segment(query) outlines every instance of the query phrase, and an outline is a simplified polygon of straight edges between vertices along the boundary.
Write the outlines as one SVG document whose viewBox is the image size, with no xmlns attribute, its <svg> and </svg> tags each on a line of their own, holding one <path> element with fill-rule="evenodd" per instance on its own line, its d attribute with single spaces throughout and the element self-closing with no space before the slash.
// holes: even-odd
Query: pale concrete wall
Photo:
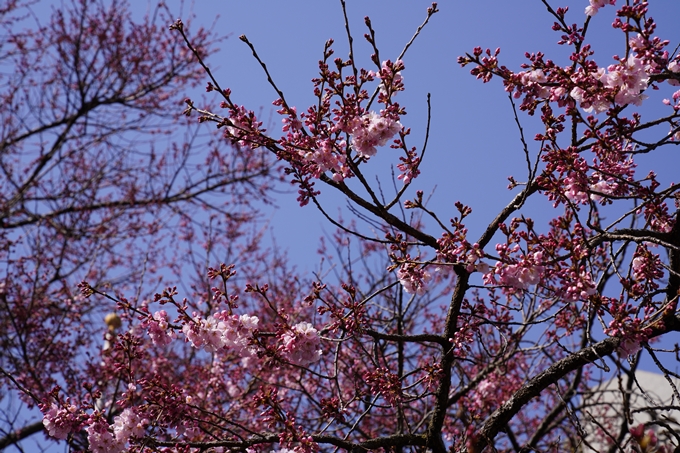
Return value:
<svg viewBox="0 0 680 453">
<path fill-rule="evenodd" d="M 588 441 L 593 448 L 583 448 L 587 452 L 606 452 L 613 441 L 605 432 L 616 438 L 619 432 L 624 413 L 622 389 L 626 390 L 628 378 L 624 376 L 621 380 L 614 378 L 593 389 L 594 393 L 590 397 L 583 399 L 585 403 L 592 406 L 586 411 L 590 414 L 583 419 L 582 425 Z M 633 420 L 629 427 L 654 420 L 666 422 L 676 431 L 680 431 L 680 410 L 674 409 L 660 409 L 664 406 L 680 406 L 680 402 L 674 397 L 672 388 L 668 381 L 662 374 L 645 371 L 638 371 L 635 373 L 638 384 L 634 383 L 631 389 L 630 408 L 630 414 Z M 661 440 L 665 439 L 662 434 L 663 428 L 655 429 Z M 676 386 L 680 391 L 680 380 L 674 380 Z M 597 424 L 604 425 L 605 431 Z M 641 412 L 636 410 L 646 409 Z M 629 435 L 624 441 L 628 441 Z"/>
</svg>

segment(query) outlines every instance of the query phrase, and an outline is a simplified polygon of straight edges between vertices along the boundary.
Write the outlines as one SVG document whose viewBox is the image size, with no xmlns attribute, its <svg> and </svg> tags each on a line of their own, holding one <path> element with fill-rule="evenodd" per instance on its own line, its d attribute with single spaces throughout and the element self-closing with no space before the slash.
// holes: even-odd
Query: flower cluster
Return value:
<svg viewBox="0 0 680 453">
<path fill-rule="evenodd" d="M 479 408 L 483 408 L 488 400 L 493 398 L 496 393 L 496 384 L 490 378 L 486 378 L 479 383 L 475 389 L 475 397 L 474 402 Z"/>
<path fill-rule="evenodd" d="M 646 204 L 643 211 L 645 220 L 649 225 L 652 230 L 666 233 L 670 232 L 675 224 L 675 219 L 673 215 L 669 214 L 668 210 L 668 206 L 666 202 L 659 202 L 655 200 Z"/>
<path fill-rule="evenodd" d="M 351 150 L 366 160 L 377 153 L 377 148 L 385 145 L 403 129 L 399 119 L 404 112 L 391 98 L 395 93 L 404 89 L 401 71 L 404 67 L 401 61 L 393 63 L 388 60 L 383 63 L 378 73 L 361 69 L 357 77 L 343 77 L 340 72 L 331 71 L 326 61 L 319 62 L 320 77 L 313 80 L 315 84 L 315 94 L 319 99 L 319 103 L 298 114 L 296 107 L 288 105 L 283 96 L 272 103 L 278 107 L 277 112 L 283 116 L 282 137 L 277 140 L 262 144 L 276 153 L 278 158 L 291 164 L 285 171 L 294 176 L 292 182 L 300 185 L 300 205 L 306 205 L 311 197 L 318 195 L 318 191 L 313 189 L 314 183 L 311 179 L 318 179 L 326 173 L 337 183 L 355 175 L 347 160 Z M 403 177 L 407 182 L 417 176 L 419 160 L 414 151 L 409 153 L 401 141 L 396 139 L 393 147 L 402 147 L 407 155 L 402 161 Z M 361 104 L 370 97 L 363 84 L 380 79 L 378 102 L 386 106 L 381 112 L 370 111 Z M 227 135 L 240 137 L 242 126 L 236 130 L 230 125 L 242 120 L 230 118 L 224 121 L 227 126 Z M 328 58 L 334 53 L 328 46 L 324 57 Z M 345 90 L 355 87 L 354 95 L 346 95 Z M 334 109 L 332 100 L 339 96 L 343 101 L 337 101 Z"/>
<path fill-rule="evenodd" d="M 397 276 L 405 291 L 410 294 L 424 295 L 427 285 L 431 281 L 432 277 L 430 272 L 424 268 L 412 263 L 404 263 L 397 272 Z"/>
<path fill-rule="evenodd" d="M 541 264 L 543 260 L 543 252 L 537 251 L 516 264 L 507 264 L 499 261 L 484 277 L 486 284 L 497 284 L 517 289 L 524 290 L 539 283 L 544 273 L 545 267 Z M 507 246 L 504 244 L 497 244 L 496 249 L 503 254 Z M 517 251 L 519 247 L 513 247 L 512 250 Z"/>
<path fill-rule="evenodd" d="M 104 418 L 101 414 L 93 414 L 92 419 L 88 426 L 84 429 L 87 433 L 87 437 L 90 450 L 94 453 L 116 453 L 122 451 L 126 445 L 117 441 L 114 436 Z"/>
<path fill-rule="evenodd" d="M 494 407 L 503 402 L 507 396 L 512 390 L 520 387 L 523 380 L 513 369 L 507 369 L 502 372 L 497 371 L 489 374 L 481 381 L 477 385 L 471 393 L 467 402 L 467 406 L 470 411 L 475 414 L 480 414 L 489 413 L 490 407 Z"/>
<path fill-rule="evenodd" d="M 302 322 L 293 326 L 291 330 L 284 333 L 281 338 L 281 343 L 280 349 L 287 361 L 295 365 L 302 366 L 307 366 L 318 361 L 321 357 L 323 351 L 319 349 L 320 339 L 317 331 L 310 323 Z"/>
<path fill-rule="evenodd" d="M 385 367 L 380 367 L 371 372 L 367 372 L 363 374 L 362 379 L 367 383 L 370 388 L 372 393 L 382 396 L 388 404 L 395 406 L 403 399 L 403 391 L 401 382 L 399 376 L 393 373 Z"/>
<path fill-rule="evenodd" d="M 604 331 L 605 334 L 614 337 L 619 337 L 622 339 L 619 346 L 622 353 L 629 354 L 635 352 L 639 349 L 640 344 L 648 339 L 649 330 L 644 327 L 644 319 L 637 317 L 638 307 L 626 302 L 620 297 L 618 298 L 603 298 L 603 303 L 613 319 L 609 323 Z"/>
<path fill-rule="evenodd" d="M 668 64 L 667 68 L 671 73 L 676 74 L 680 74 L 680 63 L 677 58 Z M 669 79 L 668 80 L 669 85 L 676 86 L 680 86 L 680 80 L 679 80 L 673 78 Z"/>
<path fill-rule="evenodd" d="M 303 158 L 309 165 L 310 172 L 315 178 L 319 178 L 321 174 L 330 171 L 333 173 L 333 179 L 336 181 L 341 181 L 351 175 L 351 171 L 347 165 L 345 155 L 346 143 L 344 140 L 337 142 L 331 139 L 317 139 L 313 149 L 304 153 Z"/>
<path fill-rule="evenodd" d="M 118 442 L 126 443 L 131 437 L 140 438 L 144 436 L 146 427 L 149 425 L 149 420 L 142 418 L 130 408 L 125 408 L 122 413 L 114 418 L 113 429 L 114 436 Z"/>
<path fill-rule="evenodd" d="M 597 181 L 589 185 L 590 199 L 596 202 L 603 202 L 607 199 L 606 196 L 615 194 L 617 190 L 620 186 L 614 177 L 605 177 L 600 174 L 596 174 L 592 178 Z"/>
<path fill-rule="evenodd" d="M 126 408 L 118 415 L 114 419 L 113 425 L 109 426 L 99 412 L 92 415 L 89 426 L 85 429 L 88 435 L 89 446 L 93 453 L 118 453 L 123 451 L 127 443 L 132 437 L 141 438 L 144 436 L 146 427 L 149 425 L 149 420 L 141 418 L 131 408 Z"/>
<path fill-rule="evenodd" d="M 68 434 L 75 430 L 81 422 L 82 414 L 78 412 L 77 408 L 70 404 L 63 408 L 60 408 L 53 403 L 45 413 L 43 419 L 43 424 L 49 435 L 54 438 L 62 440 L 67 438 Z"/>
<path fill-rule="evenodd" d="M 481 261 L 482 258 L 484 258 L 484 253 L 479 244 L 474 242 L 465 260 L 466 264 L 466 268 L 467 272 L 471 273 L 476 271 L 478 272 L 485 273 L 489 272 L 489 265 L 485 262 Z"/>
<path fill-rule="evenodd" d="M 256 349 L 251 344 L 252 335 L 257 326 L 259 319 L 255 316 L 244 314 L 240 316 L 232 315 L 223 310 L 203 319 L 200 315 L 194 315 L 193 322 L 185 324 L 182 330 L 192 345 L 197 348 L 202 348 L 209 352 L 216 352 L 222 350 L 228 350 L 244 358 L 253 357 L 256 353 Z"/>
<path fill-rule="evenodd" d="M 351 142 L 352 146 L 356 153 L 363 157 L 368 158 L 376 154 L 377 147 L 386 145 L 391 138 L 401 130 L 402 126 L 399 121 L 383 115 L 382 111 L 380 116 L 374 112 L 370 112 L 358 118 L 355 118 L 352 122 L 350 128 Z"/>
<path fill-rule="evenodd" d="M 641 93 L 648 88 L 649 77 L 647 73 L 649 66 L 641 59 L 634 55 L 630 55 L 627 60 L 623 61 L 616 65 L 611 65 L 606 69 L 600 68 L 590 77 L 584 77 L 584 73 L 580 71 L 572 76 L 572 81 L 583 86 L 575 86 L 570 93 L 571 97 L 587 112 L 603 113 L 611 107 L 610 93 L 614 92 L 614 102 L 619 105 L 625 105 L 629 104 L 640 105 L 646 96 Z M 605 90 L 590 90 L 584 83 L 591 86 L 599 81 L 604 86 Z"/>
<path fill-rule="evenodd" d="M 611 65 L 607 68 L 608 72 L 601 79 L 605 86 L 617 92 L 614 99 L 617 105 L 622 105 L 632 104 L 639 106 L 646 97 L 640 93 L 647 89 L 649 78 L 647 74 L 649 67 L 642 59 L 634 55 L 630 55 L 627 60 L 623 61 L 618 65 Z"/>
<path fill-rule="evenodd" d="M 662 277 L 663 275 L 662 266 L 658 254 L 653 254 L 643 247 L 639 247 L 635 257 L 632 261 L 632 265 L 633 275 L 636 280 L 648 280 L 653 281 Z"/>
<path fill-rule="evenodd" d="M 533 96 L 540 98 L 549 98 L 553 92 L 548 88 L 545 85 L 548 81 L 547 77 L 542 69 L 535 69 L 519 73 L 521 84 L 527 92 L 532 92 Z M 515 98 L 521 95 L 521 91 L 515 92 Z M 553 90 L 557 90 L 558 87 Z"/>
<path fill-rule="evenodd" d="M 590 5 L 585 9 L 585 15 L 592 16 L 596 15 L 599 9 L 604 7 L 607 3 L 611 5 L 615 5 L 617 0 L 589 0 Z"/>
<path fill-rule="evenodd" d="M 659 281 L 664 275 L 664 269 L 659 255 L 654 253 L 650 252 L 646 246 L 639 246 L 636 251 L 631 263 L 632 276 L 635 280 L 630 288 L 630 293 L 633 298 L 638 298 L 645 294 L 648 294 L 659 289 Z"/>
<path fill-rule="evenodd" d="M 406 157 L 402 156 L 400 158 L 401 163 L 398 164 L 397 167 L 401 172 L 396 178 L 402 180 L 404 184 L 409 184 L 413 179 L 417 178 L 420 173 L 419 166 L 421 161 L 420 157 L 417 157 L 414 147 L 412 149 L 406 152 Z"/>
<path fill-rule="evenodd" d="M 585 268 L 581 266 L 577 270 L 570 270 L 566 272 L 562 272 L 561 276 L 563 280 L 562 291 L 557 292 L 567 301 L 572 302 L 580 300 L 588 300 L 593 295 L 597 293 L 596 286 L 593 280 L 591 272 L 587 272 Z"/>
<path fill-rule="evenodd" d="M 564 196 L 571 204 L 576 205 L 588 203 L 589 197 L 587 191 L 587 178 L 584 173 L 576 171 L 571 171 L 568 176 L 562 180 L 564 187 Z"/>
<path fill-rule="evenodd" d="M 175 334 L 173 330 L 169 328 L 169 321 L 167 312 L 164 309 L 156 312 L 149 318 L 145 319 L 142 327 L 146 327 L 148 333 L 154 345 L 159 346 L 164 346 L 169 344 L 175 338 Z"/>
</svg>

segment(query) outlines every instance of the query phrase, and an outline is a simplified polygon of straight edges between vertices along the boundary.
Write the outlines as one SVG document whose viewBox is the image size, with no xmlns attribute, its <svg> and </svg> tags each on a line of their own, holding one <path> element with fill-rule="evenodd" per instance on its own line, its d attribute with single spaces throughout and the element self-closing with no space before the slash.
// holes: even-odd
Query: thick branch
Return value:
<svg viewBox="0 0 680 453">
<path fill-rule="evenodd" d="M 382 333 L 369 329 L 364 329 L 364 333 L 372 338 L 390 341 L 413 342 L 417 343 L 428 342 L 437 343 L 444 346 L 449 344 L 448 340 L 440 336 L 432 334 L 418 334 L 410 335 L 388 334 Z"/>
<path fill-rule="evenodd" d="M 444 355 L 441 361 L 441 375 L 439 379 L 439 385 L 436 392 L 436 400 L 435 404 L 427 431 L 428 447 L 435 453 L 445 453 L 446 449 L 441 436 L 441 429 L 445 421 L 451 384 L 451 370 L 453 363 L 454 357 L 452 353 L 453 346 L 450 342 L 444 349 Z M 469 287 L 468 284 L 470 274 L 464 270 L 458 276 L 458 280 L 456 284 L 447 316 L 445 338 L 452 338 L 458 329 L 457 324 L 460 309 L 466 293 Z"/>
<path fill-rule="evenodd" d="M 532 399 L 540 395 L 542 391 L 569 373 L 597 360 L 613 353 L 619 345 L 621 339 L 617 337 L 611 337 L 597 343 L 592 346 L 575 353 L 555 363 L 547 369 L 530 380 L 488 418 L 478 433 L 474 451 L 481 451 L 488 445 L 492 445 L 496 436 L 523 407 Z M 680 318 L 676 315 L 667 320 L 665 325 L 657 324 L 651 327 L 652 331 L 650 338 L 658 336 L 671 331 L 680 331 Z"/>
<path fill-rule="evenodd" d="M 352 442 L 334 436 L 316 435 L 311 436 L 314 442 L 321 444 L 327 444 L 342 448 L 352 452 L 359 452 L 383 448 L 387 448 L 399 446 L 426 446 L 425 436 L 410 434 L 401 434 L 370 439 L 362 442 Z M 262 434 L 240 441 L 193 442 L 179 443 L 175 441 L 152 441 L 155 446 L 160 447 L 173 447 L 180 445 L 205 450 L 209 448 L 221 447 L 236 448 L 244 448 L 261 444 L 279 442 L 279 434 Z"/>
<path fill-rule="evenodd" d="M 667 300 L 672 300 L 680 294 L 680 215 L 680 211 L 676 211 L 675 218 L 675 225 L 669 233 L 669 242 L 676 247 L 668 247 L 669 263 L 669 267 L 670 271 L 668 279 L 668 284 L 666 290 Z"/>
<path fill-rule="evenodd" d="M 41 420 L 36 422 L 9 433 L 4 437 L 0 439 L 0 450 L 1 450 L 11 445 L 14 445 L 22 440 L 27 438 L 34 434 L 38 433 L 44 430 L 44 426 Z"/>
</svg>

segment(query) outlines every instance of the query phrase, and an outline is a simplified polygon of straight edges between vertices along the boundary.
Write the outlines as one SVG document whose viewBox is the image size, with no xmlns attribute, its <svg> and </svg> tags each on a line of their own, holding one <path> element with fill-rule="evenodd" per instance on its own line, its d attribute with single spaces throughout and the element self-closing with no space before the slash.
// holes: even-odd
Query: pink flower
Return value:
<svg viewBox="0 0 680 453">
<path fill-rule="evenodd" d="M 146 321 L 145 323 L 149 335 L 154 345 L 160 346 L 164 346 L 169 344 L 175 336 L 174 331 L 169 328 L 168 316 L 166 310 L 161 310 L 154 313 L 151 319 Z"/>
<path fill-rule="evenodd" d="M 525 290 L 539 282 L 541 277 L 542 267 L 540 266 L 523 267 L 516 265 L 505 265 L 498 263 L 496 267 L 496 271 L 499 275 L 499 280 L 502 286 L 503 285 Z"/>
<path fill-rule="evenodd" d="M 612 65 L 608 67 L 609 73 L 600 80 L 609 88 L 619 90 L 615 96 L 615 102 L 620 105 L 632 104 L 639 105 L 647 97 L 640 93 L 647 89 L 649 78 L 647 74 L 648 66 L 640 59 L 634 55 L 630 55 L 627 60 L 619 65 Z"/>
<path fill-rule="evenodd" d="M 390 139 L 401 130 L 401 123 L 390 118 L 384 117 L 379 115 L 374 112 L 369 112 L 356 121 L 351 131 L 352 139 L 351 144 L 356 153 L 363 157 L 370 157 L 376 154 L 378 146 L 385 146 Z"/>
<path fill-rule="evenodd" d="M 70 433 L 74 430 L 79 423 L 79 418 L 77 413 L 77 409 L 74 405 L 69 405 L 65 408 L 60 408 L 53 403 L 43 417 L 43 424 L 49 435 L 54 438 L 62 440 L 67 438 Z"/>
<path fill-rule="evenodd" d="M 637 51 L 644 51 L 644 50 L 647 46 L 647 42 L 645 38 L 639 33 L 634 37 L 629 39 L 629 44 L 631 49 Z"/>
<path fill-rule="evenodd" d="M 122 413 L 114 418 L 113 433 L 118 443 L 125 445 L 131 437 L 142 438 L 145 434 L 145 428 L 149 425 L 149 420 L 140 418 L 131 408 L 125 408 Z"/>
<path fill-rule="evenodd" d="M 120 453 L 125 447 L 125 442 L 121 442 L 115 438 L 109 426 L 101 416 L 93 416 L 93 420 L 89 426 L 84 430 L 87 432 L 88 436 L 87 436 L 90 449 L 93 453 Z"/>
<path fill-rule="evenodd" d="M 570 92 L 571 97 L 587 112 L 601 113 L 607 111 L 611 104 L 611 97 L 613 93 L 615 104 L 624 105 L 630 104 L 639 105 L 648 97 L 641 93 L 647 89 L 649 79 L 648 72 L 651 67 L 635 55 L 630 55 L 627 60 L 615 65 L 610 65 L 607 69 L 599 68 L 584 79 L 584 73 L 578 72 L 572 76 L 572 81 L 580 85 L 573 88 Z M 599 89 L 594 91 L 586 87 L 596 85 L 600 81 L 609 92 Z M 588 81 L 589 85 L 583 84 Z"/>
<path fill-rule="evenodd" d="M 533 90 L 535 96 L 539 98 L 547 98 L 551 96 L 551 90 L 544 85 L 549 81 L 542 69 L 534 69 L 534 70 L 521 73 L 521 83 L 527 88 Z"/>
<path fill-rule="evenodd" d="M 673 73 L 680 73 L 680 63 L 676 60 L 672 60 L 668 65 L 668 70 Z M 674 86 L 680 86 L 680 81 L 675 79 L 667 79 L 669 85 Z"/>
<path fill-rule="evenodd" d="M 636 279 L 643 279 L 644 277 L 643 273 L 646 262 L 646 261 L 643 256 L 636 256 L 632 261 L 632 267 Z"/>
<path fill-rule="evenodd" d="M 499 261 L 484 277 L 484 281 L 488 284 L 497 284 L 521 290 L 526 290 L 533 286 L 539 284 L 545 271 L 545 267 L 541 264 L 543 260 L 543 252 L 537 251 L 524 257 L 522 261 L 516 264 L 506 264 Z M 495 281 L 494 275 L 498 275 L 498 282 Z M 499 243 L 497 250 L 503 248 Z"/>
<path fill-rule="evenodd" d="M 292 327 L 291 331 L 284 333 L 281 338 L 282 344 L 280 348 L 287 360 L 294 365 L 303 366 L 307 366 L 320 360 L 322 352 L 319 348 L 320 340 L 317 330 L 309 323 L 305 322 L 301 322 Z"/>
<path fill-rule="evenodd" d="M 480 248 L 479 244 L 475 243 L 472 247 L 466 258 L 467 265 L 466 270 L 471 273 L 477 271 L 484 273 L 488 272 L 489 268 L 488 264 L 479 261 L 484 257 L 484 252 Z"/>
<path fill-rule="evenodd" d="M 609 195 L 613 193 L 615 189 L 615 183 L 611 183 L 605 180 L 602 180 L 590 185 L 590 191 L 596 192 L 598 193 L 591 193 L 590 198 L 594 201 L 600 201 L 604 198 L 601 194 L 605 195 Z"/>
<path fill-rule="evenodd" d="M 478 396 L 483 400 L 489 397 L 494 393 L 494 389 L 495 385 L 489 379 L 485 379 L 481 382 L 480 382 L 475 390 Z"/>
<path fill-rule="evenodd" d="M 316 178 L 320 177 L 323 172 L 332 171 L 335 180 L 341 180 L 348 176 L 350 171 L 346 165 L 344 152 L 346 147 L 345 141 L 336 142 L 330 139 L 319 139 L 316 143 L 316 147 L 312 150 L 305 153 L 303 157 L 310 165 L 311 174 Z"/>
<path fill-rule="evenodd" d="M 593 16 L 597 14 L 598 10 L 603 7 L 608 3 L 615 6 L 616 0 L 589 0 L 590 4 L 585 10 L 585 14 L 589 16 Z"/>
<path fill-rule="evenodd" d="M 432 275 L 428 271 L 423 268 L 418 267 L 412 264 L 405 263 L 401 267 L 397 274 L 398 279 L 406 292 L 412 294 L 423 295 L 425 292 L 427 283 L 432 279 Z"/>
<path fill-rule="evenodd" d="M 566 281 L 568 283 L 564 291 L 563 296 L 567 301 L 574 302 L 580 300 L 586 300 L 597 292 L 596 286 L 593 282 L 591 274 L 585 271 L 582 267 L 579 272 L 570 272 Z"/>
<path fill-rule="evenodd" d="M 621 355 L 625 356 L 629 356 L 635 354 L 641 350 L 641 346 L 640 341 L 633 338 L 626 338 L 621 341 L 619 345 L 619 351 Z"/>
<path fill-rule="evenodd" d="M 596 113 L 606 112 L 609 108 L 611 103 L 606 97 L 599 95 L 588 96 L 588 93 L 580 87 L 576 87 L 571 90 L 570 95 L 573 99 L 579 103 L 580 107 L 589 113 L 593 111 Z"/>
<path fill-rule="evenodd" d="M 245 314 L 240 316 L 230 315 L 226 311 L 222 311 L 203 319 L 199 316 L 194 317 L 193 322 L 185 324 L 182 329 L 188 339 L 195 348 L 202 348 L 209 352 L 216 352 L 224 349 L 246 358 L 254 356 L 257 352 L 251 344 L 252 331 L 256 329 L 259 321 L 258 317 Z"/>
<path fill-rule="evenodd" d="M 380 92 L 382 96 L 395 95 L 396 92 L 404 90 L 403 78 L 400 70 L 405 68 L 402 60 L 398 60 L 392 63 L 388 60 L 382 62 L 381 69 L 377 76 L 382 80 L 380 86 Z"/>
<path fill-rule="evenodd" d="M 261 134 L 260 127 L 262 123 L 258 121 L 254 113 L 246 109 L 242 106 L 235 105 L 230 109 L 228 121 L 225 121 L 224 133 L 224 137 L 232 142 L 244 147 L 248 146 L 255 147 L 261 145 Z"/>
<path fill-rule="evenodd" d="M 565 190 L 564 194 L 567 199 L 572 203 L 577 205 L 580 204 L 587 204 L 589 197 L 583 185 L 577 178 L 572 176 L 568 176 L 568 177 L 564 179 L 564 186 Z"/>
</svg>

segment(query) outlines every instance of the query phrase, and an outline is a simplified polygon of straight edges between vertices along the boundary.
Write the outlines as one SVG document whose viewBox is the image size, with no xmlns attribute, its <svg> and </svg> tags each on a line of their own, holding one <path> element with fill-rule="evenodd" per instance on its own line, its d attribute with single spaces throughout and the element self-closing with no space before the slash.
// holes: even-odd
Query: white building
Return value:
<svg viewBox="0 0 680 453">
<path fill-rule="evenodd" d="M 584 452 L 607 452 L 623 431 L 628 432 L 627 428 L 622 428 L 624 418 L 629 417 L 629 428 L 633 428 L 642 423 L 654 422 L 654 429 L 659 439 L 659 444 L 678 445 L 678 441 L 667 433 L 669 429 L 680 434 L 680 402 L 676 396 L 680 390 L 680 380 L 672 379 L 676 389 L 674 394 L 674 389 L 663 374 L 645 371 L 635 371 L 635 381 L 629 383 L 629 378 L 624 373 L 607 381 L 593 389 L 593 393 L 583 399 L 585 418 L 581 423 L 590 447 L 584 447 Z M 621 445 L 629 445 L 630 435 L 626 434 Z M 629 395 L 629 407 L 626 411 L 626 395 Z M 623 451 L 634 451 L 628 446 Z"/>
</svg>

